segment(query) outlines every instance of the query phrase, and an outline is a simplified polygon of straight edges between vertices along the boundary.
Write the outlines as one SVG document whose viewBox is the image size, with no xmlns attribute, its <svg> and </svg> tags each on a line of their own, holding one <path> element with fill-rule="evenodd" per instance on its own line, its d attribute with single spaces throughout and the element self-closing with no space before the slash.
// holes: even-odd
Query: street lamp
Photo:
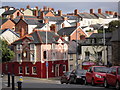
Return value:
<svg viewBox="0 0 120 90">
<path fill-rule="evenodd" d="M 47 43 L 48 33 L 47 32 L 48 28 L 46 31 L 46 77 L 48 80 L 48 65 L 49 67 L 48 60 L 48 54 L 47 47 Z"/>
</svg>

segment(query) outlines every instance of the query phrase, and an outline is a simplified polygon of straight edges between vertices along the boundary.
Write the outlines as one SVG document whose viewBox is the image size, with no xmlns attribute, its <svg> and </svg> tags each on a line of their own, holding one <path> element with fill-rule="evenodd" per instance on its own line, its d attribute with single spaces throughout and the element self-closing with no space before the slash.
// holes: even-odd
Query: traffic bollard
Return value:
<svg viewBox="0 0 120 90">
<path fill-rule="evenodd" d="M 8 87 L 10 87 L 10 72 L 8 72 Z"/>
<path fill-rule="evenodd" d="M 18 83 L 18 90 L 22 90 L 22 82 L 20 81 L 16 82 Z"/>
<path fill-rule="evenodd" d="M 12 90 L 15 90 L 14 78 L 14 73 L 12 76 Z"/>
</svg>

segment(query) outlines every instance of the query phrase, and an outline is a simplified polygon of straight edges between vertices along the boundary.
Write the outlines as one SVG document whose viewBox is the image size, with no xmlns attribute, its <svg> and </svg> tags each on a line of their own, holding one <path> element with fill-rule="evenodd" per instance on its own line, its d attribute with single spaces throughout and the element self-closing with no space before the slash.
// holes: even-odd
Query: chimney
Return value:
<svg viewBox="0 0 120 90">
<path fill-rule="evenodd" d="M 62 16 L 62 11 L 60 10 L 58 10 L 58 16 Z"/>
<path fill-rule="evenodd" d="M 44 23 L 48 23 L 50 21 L 48 19 L 44 19 Z"/>
<path fill-rule="evenodd" d="M 53 8 L 48 8 L 48 11 L 51 11 L 52 9 Z"/>
<path fill-rule="evenodd" d="M 34 10 L 34 16 L 38 16 L 38 10 Z"/>
<path fill-rule="evenodd" d="M 44 19 L 45 16 L 44 12 L 41 12 L 41 14 L 40 18 L 43 19 Z"/>
<path fill-rule="evenodd" d="M 76 22 L 76 27 L 79 27 L 80 25 L 80 23 L 78 22 Z"/>
<path fill-rule="evenodd" d="M 62 28 L 66 27 L 65 26 L 64 22 L 62 25 Z"/>
<path fill-rule="evenodd" d="M 69 20 L 68 19 L 67 17 L 63 17 L 64 22 L 65 20 Z"/>
<path fill-rule="evenodd" d="M 43 8 L 44 11 L 47 11 L 47 7 L 45 5 Z"/>
<path fill-rule="evenodd" d="M 78 15 L 79 13 L 78 9 L 75 9 L 74 11 L 74 15 Z"/>
<path fill-rule="evenodd" d="M 44 10 L 40 9 L 39 11 L 42 12 Z"/>
<path fill-rule="evenodd" d="M 102 9 L 98 9 L 98 13 L 101 14 L 102 14 Z"/>
<path fill-rule="evenodd" d="M 118 13 L 116 12 L 113 14 L 116 16 L 118 16 Z"/>
<path fill-rule="evenodd" d="M 109 14 L 109 11 L 105 11 L 106 14 Z"/>
<path fill-rule="evenodd" d="M 38 10 L 38 6 L 34 7 L 37 9 L 35 10 Z"/>
<path fill-rule="evenodd" d="M 15 19 L 14 18 L 13 14 L 11 14 L 10 17 L 11 20 Z"/>
<path fill-rule="evenodd" d="M 57 33 L 57 28 L 56 24 L 53 24 L 49 27 L 51 27 L 51 31 L 52 31 L 56 33 Z"/>
<path fill-rule="evenodd" d="M 110 15 L 114 15 L 114 12 L 110 11 L 109 12 Z"/>
<path fill-rule="evenodd" d="M 94 12 L 94 10 L 92 9 L 90 9 L 90 14 L 93 14 Z"/>
<path fill-rule="evenodd" d="M 50 9 L 54 11 L 54 8 Z"/>
<path fill-rule="evenodd" d="M 30 5 L 26 5 L 28 6 L 25 8 L 30 9 Z"/>
<path fill-rule="evenodd" d="M 20 12 L 21 10 L 23 13 L 24 9 L 25 8 L 20 8 Z"/>
<path fill-rule="evenodd" d="M 9 10 L 7 6 L 5 9 L 5 11 L 8 11 Z"/>
<path fill-rule="evenodd" d="M 24 20 L 24 16 L 20 16 L 20 19 Z"/>
</svg>

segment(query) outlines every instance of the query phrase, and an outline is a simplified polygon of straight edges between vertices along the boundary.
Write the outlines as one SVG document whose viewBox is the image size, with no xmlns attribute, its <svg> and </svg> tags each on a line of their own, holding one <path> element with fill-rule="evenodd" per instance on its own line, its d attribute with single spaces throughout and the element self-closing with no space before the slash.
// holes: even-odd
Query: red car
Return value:
<svg viewBox="0 0 120 90">
<path fill-rule="evenodd" d="M 104 77 L 106 76 L 106 72 L 107 72 L 109 68 L 108 68 L 104 66 L 93 66 L 89 68 L 86 74 L 85 83 L 85 84 L 90 83 L 93 85 L 98 84 L 104 84 Z"/>
<path fill-rule="evenodd" d="M 120 66 L 112 66 L 109 70 L 106 75 L 106 77 L 104 81 L 104 85 L 106 89 L 108 87 L 111 86 L 115 86 L 117 90 L 119 90 L 120 88 Z"/>
</svg>

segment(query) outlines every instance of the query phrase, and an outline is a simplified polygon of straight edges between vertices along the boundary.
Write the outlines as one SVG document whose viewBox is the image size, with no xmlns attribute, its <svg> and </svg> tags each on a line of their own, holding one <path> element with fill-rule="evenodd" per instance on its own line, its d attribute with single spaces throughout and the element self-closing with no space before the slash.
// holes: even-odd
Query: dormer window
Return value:
<svg viewBox="0 0 120 90">
<path fill-rule="evenodd" d="M 30 44 L 30 50 L 35 50 L 35 44 Z"/>
<path fill-rule="evenodd" d="M 16 46 L 17 50 L 22 50 L 22 46 L 23 45 L 19 44 Z"/>
</svg>

